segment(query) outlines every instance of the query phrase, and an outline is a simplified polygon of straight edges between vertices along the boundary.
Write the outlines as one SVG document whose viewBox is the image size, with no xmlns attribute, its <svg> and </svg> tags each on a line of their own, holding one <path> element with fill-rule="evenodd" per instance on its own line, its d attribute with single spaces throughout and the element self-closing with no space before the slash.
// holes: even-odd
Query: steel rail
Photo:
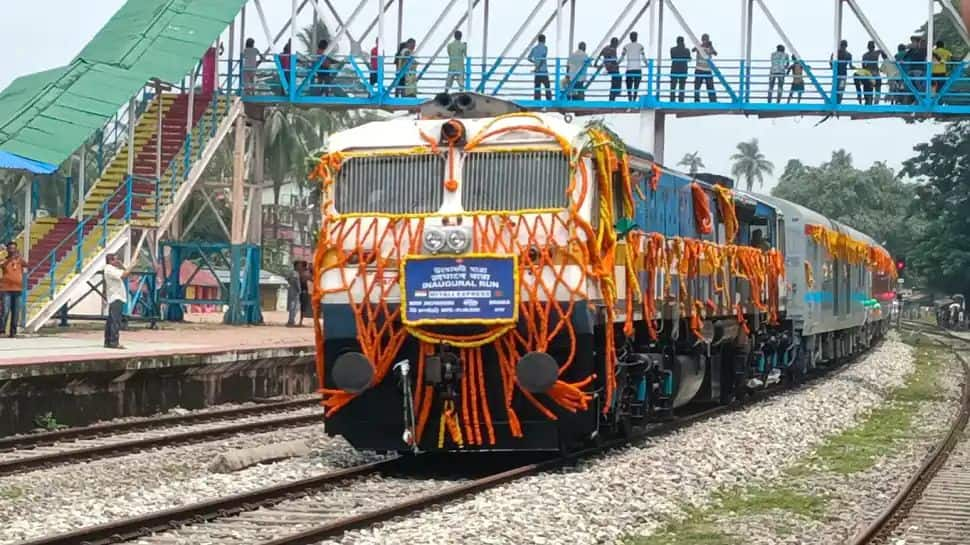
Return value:
<svg viewBox="0 0 970 545">
<path fill-rule="evenodd" d="M 177 433 L 168 434 L 160 437 L 151 437 L 71 449 L 23 458 L 0 461 L 0 476 L 34 469 L 50 467 L 62 464 L 133 453 L 152 448 L 204 441 L 236 434 L 269 431 L 324 422 L 322 414 L 314 413 L 289 416 Z"/>
<path fill-rule="evenodd" d="M 962 434 L 970 419 L 970 367 L 965 359 L 959 356 L 954 349 L 950 347 L 957 359 L 961 362 L 964 373 L 960 410 L 952 422 L 948 432 L 885 509 L 863 530 L 847 543 L 854 545 L 867 545 L 883 542 L 889 538 L 890 534 L 905 518 L 910 509 L 915 505 L 925 489 L 944 465 L 949 455 L 961 440 Z M 961 340 L 966 341 L 958 336 L 950 335 Z"/>
<path fill-rule="evenodd" d="M 70 439 L 92 438 L 122 432 L 141 431 L 172 426 L 201 423 L 234 417 L 247 416 L 312 406 L 319 404 L 320 400 L 316 398 L 266 403 L 244 407 L 239 407 L 187 414 L 155 417 L 150 417 L 140 420 L 75 427 L 52 431 L 0 438 L 0 455 L 5 451 L 52 444 Z"/>
</svg>

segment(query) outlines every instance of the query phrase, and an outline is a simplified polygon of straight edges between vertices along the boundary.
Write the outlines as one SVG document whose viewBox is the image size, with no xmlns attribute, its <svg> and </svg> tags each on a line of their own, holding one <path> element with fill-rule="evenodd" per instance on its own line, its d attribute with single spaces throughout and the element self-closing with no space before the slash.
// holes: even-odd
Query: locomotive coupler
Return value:
<svg viewBox="0 0 970 545">
<path fill-rule="evenodd" d="M 457 400 L 460 389 L 460 383 L 462 376 L 462 364 L 458 355 L 451 351 L 451 347 L 446 344 L 439 344 L 435 355 L 427 357 L 425 361 L 424 378 L 425 384 L 433 386 L 441 399 L 446 400 Z"/>
</svg>

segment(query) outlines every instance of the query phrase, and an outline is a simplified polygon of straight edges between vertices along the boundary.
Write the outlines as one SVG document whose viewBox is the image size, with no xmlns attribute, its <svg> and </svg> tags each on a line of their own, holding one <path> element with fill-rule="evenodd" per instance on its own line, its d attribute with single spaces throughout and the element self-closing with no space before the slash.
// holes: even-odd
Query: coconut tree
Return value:
<svg viewBox="0 0 970 545">
<path fill-rule="evenodd" d="M 688 168 L 690 176 L 696 176 L 700 168 L 704 168 L 706 167 L 702 159 L 697 151 L 685 154 L 678 164 L 678 166 L 683 166 Z"/>
<path fill-rule="evenodd" d="M 756 138 L 746 142 L 740 142 L 737 146 L 738 152 L 730 156 L 733 162 L 732 171 L 733 176 L 744 180 L 747 191 L 751 192 L 756 180 L 759 187 L 763 187 L 765 174 L 772 174 L 774 170 L 773 164 L 765 158 L 764 154 L 760 152 L 758 141 Z"/>
</svg>

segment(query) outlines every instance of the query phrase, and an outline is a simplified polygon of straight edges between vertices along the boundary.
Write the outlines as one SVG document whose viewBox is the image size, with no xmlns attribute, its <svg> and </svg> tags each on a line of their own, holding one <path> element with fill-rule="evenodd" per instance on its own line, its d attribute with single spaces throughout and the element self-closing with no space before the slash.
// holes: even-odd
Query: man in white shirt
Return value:
<svg viewBox="0 0 970 545">
<path fill-rule="evenodd" d="M 638 88 L 642 79 L 642 66 L 646 63 L 646 59 L 643 46 L 637 41 L 638 37 L 638 32 L 631 32 L 629 36 L 630 42 L 623 46 L 620 62 L 625 58 L 627 60 L 626 81 L 627 92 L 629 101 L 633 102 L 637 100 L 638 94 Z"/>
<path fill-rule="evenodd" d="M 701 45 L 692 49 L 696 53 L 695 66 L 695 79 L 694 84 L 695 98 L 695 102 L 700 102 L 700 88 L 702 84 L 706 86 L 710 102 L 717 102 L 713 73 L 711 67 L 711 59 L 718 54 L 708 34 L 703 34 L 701 40 Z"/>
<path fill-rule="evenodd" d="M 104 347 L 115 349 L 124 349 L 119 343 L 120 331 L 123 310 L 128 298 L 126 279 L 130 273 L 130 269 L 125 269 L 121 261 L 116 255 L 111 254 L 106 257 L 107 262 L 103 271 L 105 288 L 105 297 L 108 304 L 108 314 L 105 325 L 105 336 Z"/>
<path fill-rule="evenodd" d="M 578 45 L 578 49 L 571 54 L 567 61 L 568 80 L 567 91 L 567 98 L 573 100 L 584 100 L 585 78 L 586 72 L 590 59 L 586 52 L 586 43 L 581 41 Z"/>
</svg>

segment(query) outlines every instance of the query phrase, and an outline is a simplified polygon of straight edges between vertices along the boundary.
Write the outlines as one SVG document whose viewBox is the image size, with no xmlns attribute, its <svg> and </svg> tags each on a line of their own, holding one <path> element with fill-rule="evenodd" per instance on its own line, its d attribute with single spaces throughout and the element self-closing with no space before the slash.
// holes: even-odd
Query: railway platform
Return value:
<svg viewBox="0 0 970 545">
<path fill-rule="evenodd" d="M 111 418 L 149 415 L 176 407 L 193 408 L 232 402 L 243 402 L 312 392 L 316 386 L 312 329 L 271 325 L 243 327 L 201 322 L 165 323 L 157 331 L 136 327 L 122 333 L 123 350 L 104 348 L 100 323 L 81 323 L 69 329 L 48 328 L 36 335 L 0 340 L 0 420 L 0 436 L 28 431 L 41 426 L 63 425 L 76 426 Z"/>
</svg>

